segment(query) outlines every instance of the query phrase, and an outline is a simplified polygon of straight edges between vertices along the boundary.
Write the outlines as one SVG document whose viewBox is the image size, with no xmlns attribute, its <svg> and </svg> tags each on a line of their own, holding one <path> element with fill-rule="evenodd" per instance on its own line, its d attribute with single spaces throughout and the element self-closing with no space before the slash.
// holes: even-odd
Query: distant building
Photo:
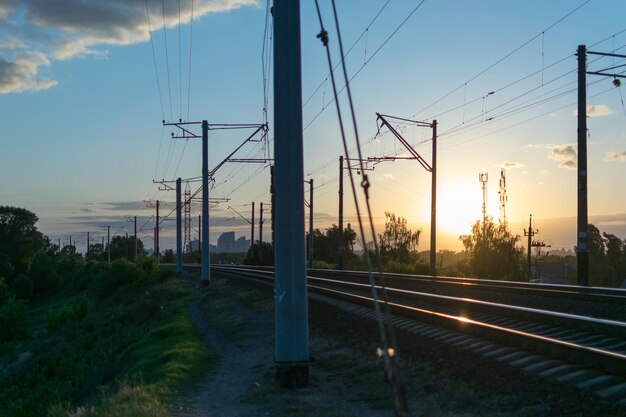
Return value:
<svg viewBox="0 0 626 417">
<path fill-rule="evenodd" d="M 222 233 L 218 239 L 217 244 L 216 252 L 221 253 L 228 253 L 247 252 L 250 246 L 250 241 L 246 239 L 243 236 L 235 240 L 235 232 L 231 231 Z"/>
<path fill-rule="evenodd" d="M 186 252 L 197 252 L 201 249 L 199 247 L 200 245 L 200 241 L 196 239 L 189 242 Z M 217 246 L 212 244 L 209 244 L 209 250 L 211 253 L 215 253 L 219 252 Z"/>
<path fill-rule="evenodd" d="M 200 241 L 197 239 L 195 239 L 189 242 L 186 252 L 195 252 L 199 251 Z"/>
</svg>

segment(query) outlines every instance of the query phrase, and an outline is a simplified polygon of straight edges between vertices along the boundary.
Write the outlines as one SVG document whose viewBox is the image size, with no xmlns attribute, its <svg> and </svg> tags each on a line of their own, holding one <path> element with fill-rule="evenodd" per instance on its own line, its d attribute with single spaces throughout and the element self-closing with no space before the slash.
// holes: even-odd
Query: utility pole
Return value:
<svg viewBox="0 0 626 417">
<path fill-rule="evenodd" d="M 313 184 L 314 180 L 310 178 L 309 183 L 309 205 L 308 203 L 309 211 L 309 237 L 308 242 L 309 240 L 308 249 L 308 268 L 313 268 L 313 247 L 314 243 L 313 234 L 313 194 L 314 188 Z"/>
<path fill-rule="evenodd" d="M 201 264 L 201 280 L 204 286 L 210 282 L 210 266 L 209 243 L 209 206 L 208 202 L 209 198 L 209 183 L 208 160 L 208 122 L 205 120 L 202 121 L 202 203 L 202 241 Z"/>
<path fill-rule="evenodd" d="M 137 262 L 138 252 L 137 233 L 137 216 L 134 216 L 134 261 Z"/>
<path fill-rule="evenodd" d="M 587 54 L 619 58 L 626 58 L 626 55 L 619 54 L 587 51 L 586 45 L 579 45 L 577 50 L 578 72 L 578 100 L 577 133 L 578 156 L 577 167 L 577 262 L 578 284 L 582 286 L 589 286 L 588 222 L 588 193 L 587 148 L 587 109 L 586 74 L 612 77 L 614 86 L 618 88 L 622 85 L 619 78 L 626 78 L 623 73 L 608 72 L 624 66 L 620 65 L 614 66 L 597 71 L 587 71 Z"/>
<path fill-rule="evenodd" d="M 589 286 L 588 226 L 587 161 L 587 143 L 586 139 L 587 131 L 586 98 L 587 100 L 586 85 L 586 58 L 587 54 L 585 45 L 579 45 L 577 53 L 578 65 L 578 95 L 577 136 L 578 153 L 577 170 L 577 184 L 578 188 L 577 197 L 577 257 L 578 284 L 582 286 Z"/>
<path fill-rule="evenodd" d="M 255 217 L 255 203 L 253 200 L 251 208 L 251 223 L 250 221 L 251 227 L 251 239 L 250 237 L 251 246 L 254 245 L 254 236 L 255 220 L 254 215 Z"/>
<path fill-rule="evenodd" d="M 176 181 L 176 271 L 180 273 L 182 270 L 182 220 L 181 187 L 181 178 L 179 177 Z"/>
<path fill-rule="evenodd" d="M 527 263 L 528 273 L 527 277 L 529 282 L 530 282 L 532 278 L 531 269 L 531 255 L 532 243 L 533 243 L 532 239 L 534 235 L 540 232 L 532 229 L 532 213 L 530 217 L 528 230 L 524 230 L 524 236 L 528 236 L 527 255 Z"/>
<path fill-rule="evenodd" d="M 275 201 L 271 204 L 275 217 L 275 359 L 277 382 L 284 387 L 300 387 L 308 384 L 309 367 L 308 322 L 308 311 L 304 231 L 304 188 L 302 122 L 300 8 L 300 0 L 275 0 L 273 8 L 274 26 L 274 123 L 275 174 L 273 180 Z"/>
<path fill-rule="evenodd" d="M 380 162 L 383 161 L 392 161 L 406 159 L 417 160 L 427 172 L 431 172 L 431 221 L 430 254 L 430 272 L 432 276 L 436 276 L 436 182 L 437 148 L 437 121 L 435 120 L 431 123 L 423 122 L 376 113 L 377 117 L 377 121 L 380 120 L 381 126 L 386 126 L 391 132 L 407 150 L 411 156 L 405 157 L 400 156 L 392 157 L 378 157 L 368 158 L 368 160 Z M 387 119 L 396 120 L 405 123 L 410 123 L 418 127 L 424 127 L 431 128 L 433 133 L 432 142 L 432 160 L 430 165 L 426 161 L 390 123 Z"/>
<path fill-rule="evenodd" d="M 267 124 L 209 124 L 206 119 L 201 122 L 184 122 L 181 120 L 178 122 L 167 123 L 163 120 L 163 126 L 175 126 L 183 132 L 180 136 L 174 136 L 173 132 L 171 137 L 177 139 L 202 138 L 202 225 L 201 229 L 202 237 L 201 241 L 202 247 L 201 255 L 202 259 L 201 278 L 203 285 L 208 285 L 210 281 L 209 210 L 209 180 L 213 180 L 215 172 L 227 162 L 257 162 L 266 161 L 265 159 L 259 160 L 234 160 L 230 158 L 259 132 L 266 134 L 268 129 Z M 216 130 L 249 129 L 254 127 L 255 131 L 225 159 L 209 172 L 208 166 L 208 131 L 212 129 Z M 200 123 L 202 127 L 202 136 L 197 135 L 189 130 L 187 125 L 198 125 Z"/>
<path fill-rule="evenodd" d="M 187 251 L 190 245 L 191 233 L 191 194 L 188 180 L 185 184 L 184 201 L 184 232 L 183 251 Z"/>
<path fill-rule="evenodd" d="M 107 236 L 108 260 L 108 264 L 112 263 L 111 262 L 111 254 L 110 235 L 110 226 L 107 226 Z"/>
<path fill-rule="evenodd" d="M 89 252 L 90 240 L 90 232 L 87 232 L 87 244 L 86 257 L 88 260 L 89 256 Z"/>
<path fill-rule="evenodd" d="M 201 215 L 199 215 L 198 218 L 198 251 L 201 255 L 202 250 L 201 243 L 201 236 L 202 226 Z"/>
<path fill-rule="evenodd" d="M 482 205 L 483 223 L 483 228 L 485 227 L 487 214 L 487 187 L 486 187 L 488 180 L 488 173 L 480 173 L 479 176 L 479 181 L 481 182 L 482 186 L 482 197 L 483 201 Z"/>
<path fill-rule="evenodd" d="M 156 261 L 158 265 L 159 263 L 160 251 L 160 246 L 159 242 L 160 238 L 160 229 L 159 231 L 160 225 L 160 214 L 159 216 L 160 201 L 156 199 L 156 212 L 155 233 L 155 251 Z"/>
<path fill-rule="evenodd" d="M 433 119 L 432 126 L 432 146 L 431 179 L 431 235 L 430 244 L 431 242 L 430 251 L 430 274 L 433 276 L 437 275 L 436 270 L 436 208 L 437 194 L 436 192 L 437 188 L 436 183 L 437 185 L 437 121 Z"/>
<path fill-rule="evenodd" d="M 263 231 L 263 213 L 264 209 L 263 208 L 263 202 L 260 202 L 259 221 L 259 245 L 261 246 L 263 239 L 263 235 L 262 237 Z"/>
<path fill-rule="evenodd" d="M 338 255 L 337 270 L 343 270 L 344 266 L 344 247 L 343 224 L 343 193 L 344 195 L 343 186 L 343 154 L 339 158 L 339 192 L 338 190 L 339 198 L 339 208 L 338 231 Z"/>
</svg>

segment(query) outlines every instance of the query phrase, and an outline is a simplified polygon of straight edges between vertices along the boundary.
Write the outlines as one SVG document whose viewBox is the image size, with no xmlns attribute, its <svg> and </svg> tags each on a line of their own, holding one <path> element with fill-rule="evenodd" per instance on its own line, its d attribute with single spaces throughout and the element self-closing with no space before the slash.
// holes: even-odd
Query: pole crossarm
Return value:
<svg viewBox="0 0 626 417">
<path fill-rule="evenodd" d="M 587 72 L 587 74 L 594 75 L 598 75 L 611 77 L 618 78 L 626 78 L 626 75 L 616 74 L 607 73 L 601 72 Z"/>
<path fill-rule="evenodd" d="M 590 51 L 586 51 L 587 54 L 596 55 L 600 55 L 605 56 L 622 58 L 626 58 L 626 55 L 610 53 L 598 52 Z"/>
<path fill-rule="evenodd" d="M 264 129 L 264 136 L 266 135 L 269 129 L 267 123 L 261 124 L 238 124 L 212 123 L 214 124 L 208 123 L 208 130 L 224 130 L 247 129 Z M 197 125 L 203 122 L 185 122 L 181 121 L 177 122 L 167 122 L 163 119 L 163 126 L 174 126 L 178 128 L 182 131 L 182 134 L 176 136 L 172 131 L 171 136 L 174 139 L 183 139 L 202 138 L 202 136 L 192 132 L 184 126 L 189 125 Z"/>
<path fill-rule="evenodd" d="M 262 158 L 256 159 L 258 158 L 231 158 L 226 161 L 226 162 L 237 163 L 262 163 L 273 162 L 273 159 Z"/>
<path fill-rule="evenodd" d="M 264 136 L 268 130 L 268 124 L 258 124 L 256 125 L 248 125 L 249 127 L 256 126 L 256 130 L 250 135 L 232 152 L 221 162 L 212 169 L 209 173 L 209 177 L 212 178 L 218 169 L 220 168 L 231 159 L 233 155 L 241 149 L 247 142 L 251 141 L 255 137 L 257 133 L 262 132 Z"/>
<path fill-rule="evenodd" d="M 432 128 L 434 124 L 395 117 L 376 113 L 377 119 L 381 121 L 381 126 L 379 127 L 386 126 L 392 133 L 401 143 L 409 152 L 412 156 L 412 158 L 405 158 L 408 159 L 414 159 L 418 161 L 427 172 L 432 172 L 432 168 L 430 164 L 424 160 L 421 156 L 388 121 L 387 118 L 392 119 L 398 120 L 413 124 L 419 127 L 427 127 Z"/>
</svg>

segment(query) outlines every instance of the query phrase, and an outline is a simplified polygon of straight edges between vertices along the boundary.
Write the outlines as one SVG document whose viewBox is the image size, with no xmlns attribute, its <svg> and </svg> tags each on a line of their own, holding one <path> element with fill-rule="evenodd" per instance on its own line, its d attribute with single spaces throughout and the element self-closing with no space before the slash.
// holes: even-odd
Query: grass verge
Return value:
<svg viewBox="0 0 626 417">
<path fill-rule="evenodd" d="M 131 265 L 108 269 L 86 280 L 95 284 L 82 290 L 65 290 L 41 303 L 30 307 L 34 325 L 30 337 L 0 345 L 0 415 L 8 417 L 49 416 L 95 417 L 124 416 L 142 417 L 167 415 L 166 403 L 187 381 L 215 366 L 218 360 L 217 354 L 206 346 L 189 318 L 187 306 L 195 298 L 182 289 L 180 278 L 173 273 L 161 271 L 144 272 Z M 114 270 L 133 270 L 129 278 L 114 277 L 118 285 L 103 292 L 103 279 Z"/>
</svg>

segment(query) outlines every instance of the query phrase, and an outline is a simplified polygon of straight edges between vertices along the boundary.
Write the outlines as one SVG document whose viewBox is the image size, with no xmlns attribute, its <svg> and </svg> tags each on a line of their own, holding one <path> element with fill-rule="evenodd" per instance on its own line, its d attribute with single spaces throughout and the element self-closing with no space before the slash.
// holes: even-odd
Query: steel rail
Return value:
<svg viewBox="0 0 626 417">
<path fill-rule="evenodd" d="M 593 346 L 594 343 L 578 343 L 567 337 L 559 337 L 564 327 L 576 331 L 592 331 L 597 333 L 592 335 L 581 334 L 585 340 L 592 336 L 607 340 L 618 340 L 612 345 L 624 345 L 626 341 L 626 323 L 569 314 L 487 302 L 477 300 L 423 293 L 401 289 L 387 288 L 393 299 L 388 300 L 387 304 L 394 315 L 429 323 L 452 330 L 504 342 L 533 351 L 540 354 L 599 369 L 612 374 L 626 375 L 626 350 L 622 351 Z M 315 293 L 361 305 L 371 307 L 374 300 L 365 293 L 367 284 L 353 283 L 309 276 L 309 290 Z M 271 268 L 257 269 L 217 265 L 213 268 L 216 273 L 257 280 L 269 285 L 273 284 L 273 272 Z M 495 323 L 493 319 L 484 319 L 486 313 L 495 317 L 511 317 L 528 321 L 526 327 L 533 327 L 532 324 L 539 324 L 550 327 L 542 332 L 520 329 L 520 326 L 507 326 Z M 426 306 L 413 303 L 416 298 L 429 301 L 432 305 Z M 447 312 L 435 306 L 455 307 L 457 313 Z M 474 318 L 478 313 L 483 319 Z"/>
</svg>

